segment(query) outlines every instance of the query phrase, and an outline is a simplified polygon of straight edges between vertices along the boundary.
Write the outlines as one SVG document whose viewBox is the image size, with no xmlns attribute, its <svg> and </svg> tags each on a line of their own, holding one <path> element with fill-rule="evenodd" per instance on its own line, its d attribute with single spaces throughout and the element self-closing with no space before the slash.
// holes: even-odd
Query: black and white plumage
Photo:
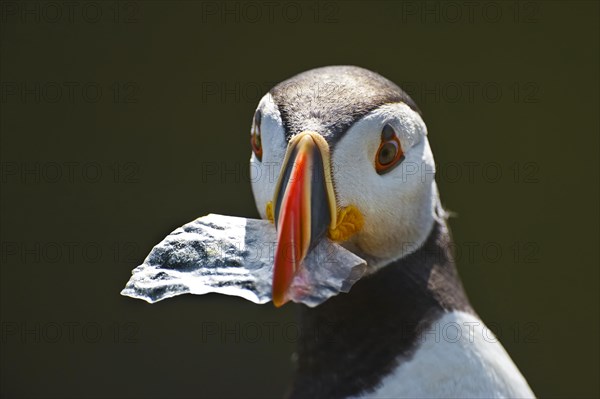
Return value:
<svg viewBox="0 0 600 399">
<path fill-rule="evenodd" d="M 451 239 L 434 179 L 435 165 L 427 137 L 427 130 L 416 105 L 399 87 L 376 73 L 358 67 L 336 66 L 307 71 L 277 85 L 259 103 L 253 125 L 255 151 L 251 158 L 252 172 L 257 176 L 269 176 L 274 164 L 280 166 L 284 181 L 295 173 L 282 162 L 304 150 L 295 148 L 307 143 L 306 153 L 322 154 L 319 162 L 330 163 L 335 211 L 349 207 L 357 208 L 363 224 L 340 244 L 368 261 L 368 275 L 357 282 L 348 294 L 341 294 L 313 309 L 301 307 L 302 332 L 297 351 L 297 373 L 289 395 L 293 398 L 398 397 L 534 397 L 531 389 L 501 345 L 474 312 L 463 290 L 450 249 Z M 281 214 L 292 189 L 274 179 L 252 178 L 252 184 L 257 206 L 263 218 L 273 218 L 268 209 L 275 200 L 275 223 L 278 229 L 300 234 L 303 229 L 285 226 L 286 220 L 304 220 Z M 375 168 L 382 148 L 383 129 L 393 129 L 403 153 L 394 167 L 382 173 Z M 308 228 L 314 234 L 305 242 L 313 241 L 319 217 L 325 206 L 313 203 Z M 298 135 L 308 135 L 300 144 L 291 144 Z M 305 188 L 298 188 L 298 198 L 303 198 Z"/>
</svg>

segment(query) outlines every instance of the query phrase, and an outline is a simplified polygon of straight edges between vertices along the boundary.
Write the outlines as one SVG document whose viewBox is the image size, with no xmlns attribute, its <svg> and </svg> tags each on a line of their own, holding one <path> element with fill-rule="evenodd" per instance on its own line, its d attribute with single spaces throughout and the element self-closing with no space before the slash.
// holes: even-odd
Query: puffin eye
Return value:
<svg viewBox="0 0 600 399">
<path fill-rule="evenodd" d="M 262 159 L 262 151 L 261 128 L 261 122 L 262 116 L 260 110 L 256 112 L 253 122 L 251 133 L 251 143 L 253 151 L 255 155 L 260 162 Z"/>
<path fill-rule="evenodd" d="M 404 156 L 399 139 L 394 130 L 391 126 L 386 124 L 383 129 L 381 135 L 381 141 L 375 160 L 376 172 L 381 175 L 390 171 L 404 159 Z"/>
</svg>

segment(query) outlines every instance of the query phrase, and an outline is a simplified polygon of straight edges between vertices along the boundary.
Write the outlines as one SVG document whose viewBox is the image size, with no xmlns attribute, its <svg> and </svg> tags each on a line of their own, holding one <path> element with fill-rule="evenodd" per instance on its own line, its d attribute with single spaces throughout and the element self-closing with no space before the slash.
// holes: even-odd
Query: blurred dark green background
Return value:
<svg viewBox="0 0 600 399">
<path fill-rule="evenodd" d="M 177 297 L 152 306 L 118 295 L 134 268 L 155 244 L 178 226 L 208 212 L 257 217 L 245 166 L 250 155 L 249 126 L 257 101 L 273 84 L 305 69 L 332 64 L 352 64 L 369 68 L 404 86 L 422 108 L 439 171 L 438 181 L 444 205 L 458 215 L 450 221 L 459 253 L 459 269 L 475 309 L 499 337 L 535 391 L 540 397 L 590 397 L 599 395 L 598 260 L 599 7 L 597 1 L 489 2 L 342 1 L 252 2 L 149 1 L 125 2 L 1 2 L 1 243 L 1 397 L 278 397 L 284 392 L 292 373 L 291 357 L 295 340 L 295 306 L 276 309 L 222 296 Z"/>
</svg>

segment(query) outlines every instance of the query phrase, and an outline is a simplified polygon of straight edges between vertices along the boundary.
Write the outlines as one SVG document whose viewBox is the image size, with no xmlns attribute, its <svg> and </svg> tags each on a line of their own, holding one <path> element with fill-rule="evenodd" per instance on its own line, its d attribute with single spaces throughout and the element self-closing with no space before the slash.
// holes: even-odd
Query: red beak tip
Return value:
<svg viewBox="0 0 600 399">
<path fill-rule="evenodd" d="M 279 308 L 283 306 L 288 300 L 283 297 L 275 296 L 273 298 L 273 303 L 276 308 Z"/>
</svg>

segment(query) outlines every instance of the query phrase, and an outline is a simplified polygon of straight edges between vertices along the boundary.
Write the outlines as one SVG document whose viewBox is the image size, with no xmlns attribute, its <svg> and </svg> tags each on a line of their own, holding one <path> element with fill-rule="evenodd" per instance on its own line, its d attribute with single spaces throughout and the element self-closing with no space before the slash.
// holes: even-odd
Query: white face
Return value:
<svg viewBox="0 0 600 399">
<path fill-rule="evenodd" d="M 365 219 L 363 228 L 342 245 L 368 261 L 370 268 L 374 270 L 417 249 L 427 237 L 433 226 L 438 198 L 434 180 L 435 166 L 432 153 L 427 138 L 427 129 L 420 115 L 403 103 L 384 105 L 357 121 L 334 146 L 331 153 L 333 181 L 338 208 L 353 205 L 359 209 Z M 266 218 L 265 209 L 267 202 L 272 200 L 279 173 L 287 145 L 280 114 L 270 95 L 265 95 L 256 109 L 261 110 L 262 162 L 253 153 L 251 159 L 252 186 L 257 206 L 262 218 Z M 400 142 L 405 157 L 397 166 L 380 175 L 376 169 L 376 161 L 382 140 L 382 130 L 387 125 L 391 126 Z"/>
<path fill-rule="evenodd" d="M 355 123 L 336 145 L 332 155 L 334 182 L 339 206 L 356 205 L 366 219 L 363 229 L 349 240 L 344 246 L 366 257 L 372 267 L 402 257 L 418 248 L 427 237 L 433 225 L 437 195 L 434 182 L 435 166 L 433 157 L 427 138 L 427 129 L 420 115 L 403 103 L 383 105 Z M 376 155 L 381 142 L 381 131 L 386 124 L 391 125 L 398 137 L 405 157 L 398 166 L 383 174 L 378 174 L 375 167 Z"/>
<path fill-rule="evenodd" d="M 253 152 L 250 161 L 250 170 L 251 182 L 256 205 L 261 216 L 261 218 L 266 219 L 266 206 L 267 202 L 272 201 L 275 189 L 286 150 L 287 144 L 285 138 L 285 134 L 280 114 L 270 94 L 266 94 L 260 101 L 256 111 L 261 110 L 262 119 L 261 124 L 262 158 L 260 161 Z M 252 127 L 254 129 L 254 117 Z"/>
</svg>

